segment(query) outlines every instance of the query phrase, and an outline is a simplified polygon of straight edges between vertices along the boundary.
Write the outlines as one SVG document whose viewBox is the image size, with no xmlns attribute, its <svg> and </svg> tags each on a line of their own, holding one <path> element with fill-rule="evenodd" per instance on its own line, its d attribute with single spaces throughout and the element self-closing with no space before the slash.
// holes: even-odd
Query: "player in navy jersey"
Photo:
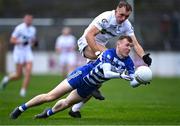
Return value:
<svg viewBox="0 0 180 126">
<path fill-rule="evenodd" d="M 24 104 L 14 109 L 10 116 L 12 119 L 16 119 L 20 114 L 29 108 L 48 102 L 55 100 L 70 92 L 70 94 L 65 98 L 64 99 L 60 99 L 52 108 L 48 109 L 47 109 L 43 112 L 35 116 L 37 118 L 46 118 L 73 105 L 73 104 L 77 103 L 90 96 L 91 93 L 99 87 L 104 82 L 110 79 L 115 78 L 119 78 L 124 79 L 130 81 L 130 85 L 134 87 L 136 87 L 140 85 L 136 80 L 134 77 L 134 65 L 132 60 L 129 55 L 132 45 L 133 47 L 132 39 L 128 36 L 121 36 L 118 40 L 117 42 L 116 49 L 109 49 L 104 52 L 100 55 L 96 61 L 90 63 L 78 68 L 75 70 L 64 80 L 56 87 L 54 89 L 47 93 L 38 95 L 33 98 Z M 123 72 L 126 70 L 128 74 L 127 75 Z"/>
</svg>

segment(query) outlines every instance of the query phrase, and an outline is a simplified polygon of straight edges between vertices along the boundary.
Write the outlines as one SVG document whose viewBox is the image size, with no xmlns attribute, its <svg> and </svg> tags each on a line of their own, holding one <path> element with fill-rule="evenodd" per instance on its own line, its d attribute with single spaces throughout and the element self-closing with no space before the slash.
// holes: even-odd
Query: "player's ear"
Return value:
<svg viewBox="0 0 180 126">
<path fill-rule="evenodd" d="M 116 43 L 116 46 L 119 46 L 121 43 L 119 39 Z"/>
</svg>

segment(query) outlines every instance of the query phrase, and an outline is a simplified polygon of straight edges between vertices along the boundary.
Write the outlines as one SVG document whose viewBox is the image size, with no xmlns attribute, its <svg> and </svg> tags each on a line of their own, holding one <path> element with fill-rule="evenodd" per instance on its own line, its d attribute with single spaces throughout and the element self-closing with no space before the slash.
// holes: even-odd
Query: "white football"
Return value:
<svg viewBox="0 0 180 126">
<path fill-rule="evenodd" d="M 136 80 L 140 83 L 145 83 L 145 84 L 150 82 L 152 79 L 152 73 L 151 69 L 147 66 L 140 66 L 136 69 L 135 74 L 135 76 Z"/>
</svg>

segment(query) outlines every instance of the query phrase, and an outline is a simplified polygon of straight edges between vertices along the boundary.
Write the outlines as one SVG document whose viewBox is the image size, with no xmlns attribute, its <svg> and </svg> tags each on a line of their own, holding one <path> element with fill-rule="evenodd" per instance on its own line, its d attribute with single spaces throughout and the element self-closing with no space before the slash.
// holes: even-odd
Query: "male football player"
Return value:
<svg viewBox="0 0 180 126">
<path fill-rule="evenodd" d="M 137 81 L 134 76 L 134 65 L 132 60 L 129 55 L 132 45 L 133 47 L 132 39 L 128 36 L 121 36 L 117 42 L 117 44 L 116 48 L 110 49 L 107 50 L 100 55 L 97 60 L 94 61 L 76 69 L 64 80 L 58 85 L 54 89 L 47 93 L 38 95 L 33 98 L 24 104 L 21 105 L 14 109 L 10 115 L 10 119 L 15 119 L 19 117 L 23 112 L 30 108 L 34 106 L 40 105 L 43 103 L 49 102 L 57 99 L 70 92 L 70 93 L 66 98 L 62 99 L 59 100 L 52 108 L 48 109 L 47 109 L 43 112 L 35 116 L 35 118 L 46 118 L 60 111 L 64 110 L 72 105 L 81 101 L 85 99 L 104 82 L 110 79 L 115 78 L 119 78 L 124 79 L 130 81 L 131 86 L 136 87 L 140 85 Z M 127 69 L 128 75 L 124 74 L 125 69 L 126 71 Z"/>
<path fill-rule="evenodd" d="M 149 55 L 149 53 L 146 54 L 136 38 L 133 27 L 128 19 L 128 18 L 132 11 L 132 9 L 131 5 L 127 2 L 123 0 L 121 0 L 117 6 L 116 10 L 108 11 L 104 12 L 95 18 L 92 22 L 87 28 L 82 36 L 78 41 L 78 43 L 79 49 L 83 56 L 89 59 L 89 60 L 96 59 L 101 53 L 102 52 L 108 48 L 105 47 L 111 38 L 118 36 L 125 35 L 131 36 L 130 37 L 132 38 L 134 46 L 134 49 L 138 56 L 142 58 L 145 63 L 149 66 L 151 65 L 152 60 Z M 81 117 L 80 110 L 84 103 L 88 101 L 88 99 L 85 100 L 73 106 L 69 113 L 72 117 L 76 117 L 79 118 Z M 97 89 L 91 94 L 97 99 L 103 100 L 104 98 Z"/>
<path fill-rule="evenodd" d="M 23 69 L 24 67 L 24 78 L 20 92 L 20 96 L 24 97 L 26 96 L 26 92 L 29 84 L 32 67 L 33 55 L 31 47 L 32 45 L 36 45 L 37 44 L 36 37 L 36 29 L 32 24 L 33 20 L 33 16 L 30 14 L 26 14 L 23 19 L 23 23 L 22 23 L 15 27 L 15 28 L 11 36 L 10 41 L 13 45 L 14 43 L 13 58 L 16 65 L 16 69 L 15 73 L 12 73 L 4 77 L 2 81 L 1 82 L 1 88 L 4 89 L 7 85 L 9 81 L 14 80 L 20 79 L 22 77 Z"/>
</svg>

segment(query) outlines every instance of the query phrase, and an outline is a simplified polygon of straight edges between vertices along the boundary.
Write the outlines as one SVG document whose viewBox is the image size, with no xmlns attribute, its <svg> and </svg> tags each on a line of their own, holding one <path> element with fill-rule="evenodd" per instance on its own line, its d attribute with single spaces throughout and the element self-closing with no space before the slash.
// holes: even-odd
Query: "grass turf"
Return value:
<svg viewBox="0 0 180 126">
<path fill-rule="evenodd" d="M 27 97 L 23 98 L 19 97 L 19 92 L 21 81 L 11 82 L 4 91 L 0 91 L 0 125 L 133 125 L 142 125 L 176 125 L 180 124 L 180 100 L 178 100 L 180 96 L 180 78 L 154 78 L 150 85 L 146 86 L 142 86 L 137 88 L 131 88 L 127 82 L 121 79 L 117 79 L 111 80 L 105 83 L 101 90 L 106 97 L 106 101 L 100 101 L 92 99 L 85 105 L 81 112 L 82 114 L 82 119 L 76 119 L 72 118 L 67 114 L 68 110 L 63 111 L 58 113 L 47 119 L 38 120 L 33 118 L 34 115 L 41 112 L 46 108 L 51 107 L 55 104 L 56 101 L 49 103 L 44 104 L 40 106 L 29 109 L 24 113 L 16 120 L 9 119 L 9 113 L 17 106 L 23 103 L 38 94 L 48 92 L 58 84 L 62 80 L 59 76 L 45 75 L 40 76 L 32 76 L 31 83 L 28 92 Z"/>
</svg>

